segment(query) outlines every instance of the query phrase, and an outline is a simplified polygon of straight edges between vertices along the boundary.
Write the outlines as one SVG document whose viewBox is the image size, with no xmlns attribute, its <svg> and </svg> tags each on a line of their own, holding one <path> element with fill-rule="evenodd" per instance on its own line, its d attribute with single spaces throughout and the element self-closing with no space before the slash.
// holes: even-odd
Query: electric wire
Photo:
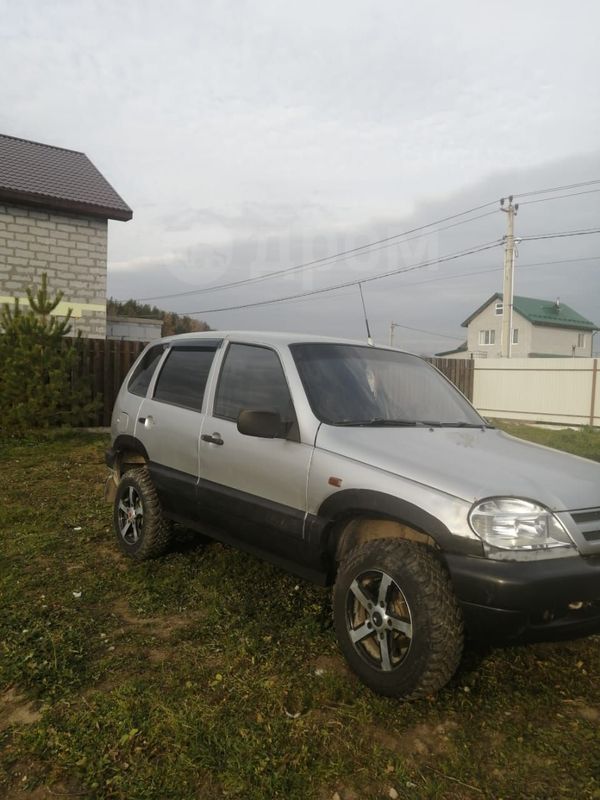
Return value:
<svg viewBox="0 0 600 800">
<path fill-rule="evenodd" d="M 592 180 L 554 187 L 547 188 L 514 194 L 513 198 L 532 196 L 543 194 L 552 193 L 558 191 L 564 191 L 583 187 L 587 186 L 600 184 L 600 179 L 592 179 Z"/>
<path fill-rule="evenodd" d="M 449 281 L 458 278 L 473 276 L 495 272 L 503 272 L 504 266 L 500 266 L 465 272 L 443 275 L 419 281 L 413 281 L 409 283 L 403 283 L 398 286 L 398 290 L 410 287 L 424 285 L 432 282 Z M 516 267 L 519 272 L 524 269 L 537 268 L 558 264 L 573 263 L 600 260 L 600 255 L 570 259 L 562 259 L 547 261 L 522 263 L 516 262 Z M 336 294 L 332 295 L 328 298 L 312 298 L 315 299 L 331 299 L 335 297 L 349 296 L 349 292 L 341 291 Z M 310 299 L 301 297 L 288 301 L 290 305 Z"/>
<path fill-rule="evenodd" d="M 523 201 L 519 203 L 519 207 L 521 206 L 545 202 L 567 198 L 596 193 L 600 192 L 600 188 L 595 189 L 587 190 L 583 191 L 549 197 L 544 197 L 533 200 L 529 200 Z"/>
<path fill-rule="evenodd" d="M 600 233 L 600 228 L 591 228 L 589 229 L 585 229 L 557 232 L 552 233 L 552 232 L 541 234 L 536 234 L 525 236 L 519 236 L 515 238 L 519 241 L 532 241 L 548 239 L 562 238 L 596 234 Z"/>
<path fill-rule="evenodd" d="M 488 250 L 501 245 L 501 240 L 495 240 L 476 247 L 431 260 L 408 266 L 398 268 L 374 275 L 342 282 L 332 286 L 297 293 L 280 298 L 275 298 L 209 309 L 204 309 L 188 312 L 182 314 L 189 316 L 250 308 L 277 303 L 332 291 L 349 286 L 367 283 L 382 279 L 394 275 L 410 272 L 440 263 L 444 263 L 452 260 Z"/>
<path fill-rule="evenodd" d="M 400 288 L 422 285 L 433 282 L 448 281 L 456 278 L 472 276 L 494 272 L 504 271 L 504 266 L 494 267 L 473 271 L 439 276 L 421 281 L 406 283 L 408 284 L 401 284 Z M 522 264 L 516 261 L 516 268 L 519 272 L 524 269 L 536 268 L 558 264 L 600 260 L 600 255 L 571 259 L 563 259 L 548 261 L 532 262 Z"/>
<path fill-rule="evenodd" d="M 295 272 L 320 264 L 328 265 L 353 258 L 361 255 L 368 255 L 373 252 L 398 244 L 395 240 L 402 239 L 402 243 L 421 237 L 404 238 L 412 234 L 440 224 L 475 212 L 497 204 L 497 200 L 490 202 L 418 227 L 353 248 L 289 267 L 265 273 L 261 275 L 206 287 L 158 296 L 135 298 L 139 302 L 148 302 L 156 300 L 163 300 L 226 289 L 263 281 Z M 438 228 L 424 235 L 429 235 L 480 219 L 495 214 L 495 211 L 491 211 L 441 228 Z M 382 243 L 384 247 L 374 247 Z"/>
<path fill-rule="evenodd" d="M 427 233 L 409 237 L 404 239 L 400 242 L 391 242 L 364 252 L 359 252 L 353 253 L 347 256 L 336 258 L 330 256 L 331 260 L 323 264 L 323 266 L 329 266 L 358 257 L 372 254 L 391 247 L 400 245 L 433 234 L 495 214 L 497 211 L 491 211 L 463 221 L 453 223 L 447 226 L 441 228 L 437 228 Z M 258 283 L 283 274 L 279 271 L 274 272 L 252 277 L 229 283 L 202 289 L 190 290 L 175 294 L 162 296 L 162 299 L 166 299 L 197 294 L 203 294 L 225 288 L 231 288 L 243 285 Z M 287 270 L 298 270 L 308 268 L 313 262 L 308 262 L 307 264 L 294 267 Z M 160 299 L 158 298 L 145 298 L 148 299 Z"/>
<path fill-rule="evenodd" d="M 459 219 L 494 205 L 497 201 L 491 201 L 420 226 L 353 248 L 260 275 L 198 289 L 186 290 L 181 292 L 149 297 L 136 298 L 140 302 L 169 299 L 212 292 L 261 282 L 319 265 L 330 266 L 334 264 L 364 255 L 370 255 L 381 250 L 422 237 L 408 235 L 431 228 L 435 229 L 421 235 L 430 235 L 495 214 L 494 210 L 466 219 Z M 512 195 L 516 198 L 532 196 L 600 184 L 600 179 L 593 180 L 531 191 Z M 600 228 L 579 230 L 518 237 L 521 241 L 529 241 L 572 236 L 588 235 L 600 232 Z M 551 197 L 522 201 L 521 205 L 543 202 L 598 192 L 599 188 Z M 443 227 L 433 227 L 454 219 L 461 220 Z M 376 276 L 372 278 L 364 278 L 363 282 L 380 277 Z M 192 313 L 211 313 L 208 311 Z M 355 282 L 342 285 L 353 285 Z"/>
<path fill-rule="evenodd" d="M 404 325 L 394 322 L 394 327 L 396 327 L 408 330 L 435 336 L 442 338 L 458 341 L 463 340 L 465 336 L 458 337 L 418 328 Z"/>
</svg>

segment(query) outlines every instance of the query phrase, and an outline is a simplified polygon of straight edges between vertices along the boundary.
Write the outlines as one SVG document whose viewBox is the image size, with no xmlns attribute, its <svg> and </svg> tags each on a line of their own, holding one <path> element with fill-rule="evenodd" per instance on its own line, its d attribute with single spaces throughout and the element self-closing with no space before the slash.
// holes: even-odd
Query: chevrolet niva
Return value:
<svg viewBox="0 0 600 800">
<path fill-rule="evenodd" d="M 341 650 L 361 681 L 383 695 L 414 698 L 437 691 L 448 682 L 460 662 L 465 635 L 523 641 L 577 636 L 600 631 L 600 464 L 516 439 L 490 425 L 445 377 L 419 357 L 394 349 L 307 335 L 265 333 L 209 332 L 167 337 L 148 345 L 128 374 L 115 402 L 106 496 L 114 505 L 114 527 L 121 550 L 138 561 L 161 555 L 168 546 L 174 522 L 261 557 L 319 584 L 333 586 L 334 625 Z"/>
</svg>

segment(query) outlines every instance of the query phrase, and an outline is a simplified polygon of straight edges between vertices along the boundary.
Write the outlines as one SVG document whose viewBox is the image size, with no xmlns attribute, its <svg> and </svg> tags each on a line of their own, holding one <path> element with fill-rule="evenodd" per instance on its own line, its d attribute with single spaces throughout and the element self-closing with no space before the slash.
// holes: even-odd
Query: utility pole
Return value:
<svg viewBox="0 0 600 800">
<path fill-rule="evenodd" d="M 395 328 L 400 327 L 401 327 L 398 323 L 392 322 L 390 324 L 390 332 L 389 343 L 390 347 L 394 347 L 394 332 Z"/>
<path fill-rule="evenodd" d="M 515 246 L 514 227 L 514 218 L 518 210 L 518 204 L 513 204 L 513 195 L 508 197 L 508 206 L 504 208 L 505 198 L 500 199 L 501 210 L 507 214 L 507 233 L 505 239 L 504 268 L 503 297 L 502 340 L 502 357 L 511 358 L 513 303 L 514 273 Z"/>
</svg>

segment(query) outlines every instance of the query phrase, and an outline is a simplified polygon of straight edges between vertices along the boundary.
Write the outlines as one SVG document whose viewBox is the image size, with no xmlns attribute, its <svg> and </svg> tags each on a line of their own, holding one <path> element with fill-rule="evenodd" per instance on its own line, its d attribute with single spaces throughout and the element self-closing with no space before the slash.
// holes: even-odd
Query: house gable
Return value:
<svg viewBox="0 0 600 800">
<path fill-rule="evenodd" d="M 103 218 L 125 221 L 132 219 L 133 212 L 84 153 L 0 134 L 0 201 L 80 214 Z"/>
<path fill-rule="evenodd" d="M 43 273 L 47 274 L 50 291 L 63 291 L 63 299 L 53 314 L 60 317 L 72 310 L 72 334 L 80 333 L 85 337 L 104 338 L 106 333 L 107 219 L 130 220 L 133 212 L 86 156 L 81 153 L 0 134 L 0 303 L 12 304 L 17 297 L 26 306 L 26 288 L 40 284 Z"/>
</svg>

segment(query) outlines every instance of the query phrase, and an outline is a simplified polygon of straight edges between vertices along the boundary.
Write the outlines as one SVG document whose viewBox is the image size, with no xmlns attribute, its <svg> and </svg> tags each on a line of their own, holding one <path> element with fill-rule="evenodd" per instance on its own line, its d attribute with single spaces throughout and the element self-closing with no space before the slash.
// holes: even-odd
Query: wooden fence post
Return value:
<svg viewBox="0 0 600 800">
<path fill-rule="evenodd" d="M 598 359 L 594 359 L 592 373 L 591 403 L 590 410 L 590 420 L 589 422 L 590 426 L 594 426 L 596 397 L 597 383 L 598 363 Z"/>
</svg>

